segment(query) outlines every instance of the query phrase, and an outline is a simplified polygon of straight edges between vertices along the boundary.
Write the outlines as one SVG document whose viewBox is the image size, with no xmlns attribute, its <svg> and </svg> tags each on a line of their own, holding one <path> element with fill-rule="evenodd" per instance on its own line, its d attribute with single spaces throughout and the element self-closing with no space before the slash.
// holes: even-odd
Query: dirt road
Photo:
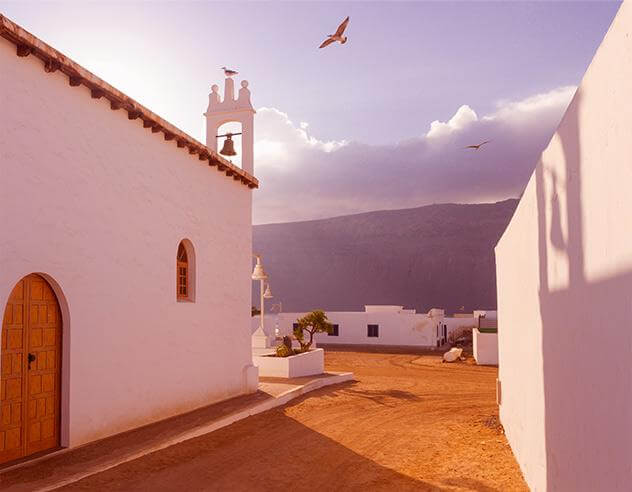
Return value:
<svg viewBox="0 0 632 492">
<path fill-rule="evenodd" d="M 64 490 L 166 491 L 319 490 L 465 490 L 488 491 L 527 490 L 511 451 L 497 424 L 495 398 L 496 369 L 464 363 L 441 364 L 439 356 L 326 351 L 327 370 L 354 372 L 358 381 L 316 391 L 283 407 L 254 416 L 202 437 L 194 439 L 90 477 L 68 486 Z"/>
</svg>

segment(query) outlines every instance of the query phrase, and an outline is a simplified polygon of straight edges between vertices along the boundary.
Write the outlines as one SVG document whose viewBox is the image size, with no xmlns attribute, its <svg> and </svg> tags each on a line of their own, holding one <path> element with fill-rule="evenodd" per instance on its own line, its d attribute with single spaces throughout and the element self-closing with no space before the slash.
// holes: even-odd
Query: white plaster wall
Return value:
<svg viewBox="0 0 632 492">
<path fill-rule="evenodd" d="M 436 326 L 441 323 L 442 318 L 430 318 L 424 314 L 415 314 L 404 312 L 374 310 L 370 312 L 326 312 L 330 323 L 339 325 L 339 336 L 330 336 L 321 333 L 314 336 L 314 340 L 319 344 L 352 344 L 416 346 L 436 346 Z M 280 313 L 279 318 L 279 328 L 281 335 L 292 333 L 292 324 L 307 313 Z M 367 337 L 367 324 L 379 324 L 379 337 Z"/>
<path fill-rule="evenodd" d="M 499 330 L 499 375 L 502 391 L 500 414 L 510 444 L 532 490 L 628 490 L 632 479 L 632 371 L 629 364 L 632 351 L 632 255 L 630 228 L 632 221 L 632 137 L 632 4 L 624 1 L 558 129 L 536 167 L 513 218 L 496 249 Z"/>
<path fill-rule="evenodd" d="M 474 310 L 473 313 L 473 317 L 476 318 L 480 317 L 484 317 L 488 319 L 497 319 L 497 311 L 493 310 Z"/>
<path fill-rule="evenodd" d="M 478 365 L 498 365 L 498 333 L 481 333 L 476 327 L 473 331 L 473 355 Z"/>
<path fill-rule="evenodd" d="M 370 313 L 399 313 L 404 309 L 403 306 L 393 305 L 365 305 L 365 312 Z M 410 311 L 409 309 L 405 311 Z"/>
<path fill-rule="evenodd" d="M 251 364 L 250 322 L 251 196 L 249 189 L 191 156 L 185 150 L 142 127 L 142 120 L 129 121 L 125 111 L 112 111 L 105 99 L 93 100 L 87 87 L 70 87 L 67 78 L 59 72 L 46 74 L 39 59 L 16 57 L 15 46 L 0 37 L 0 260 L 0 305 L 3 309 L 14 283 L 31 272 L 42 272 L 53 278 L 65 312 L 63 373 L 62 444 L 74 446 L 244 392 L 247 375 L 244 368 Z M 176 303 L 175 268 L 177 246 L 184 237 L 190 239 L 196 250 L 196 303 Z"/>
<path fill-rule="evenodd" d="M 274 335 L 276 327 L 277 319 L 277 314 L 264 314 L 264 331 L 266 335 Z M 251 318 L 251 333 L 254 333 L 260 325 L 260 315 L 256 315 Z"/>
</svg>

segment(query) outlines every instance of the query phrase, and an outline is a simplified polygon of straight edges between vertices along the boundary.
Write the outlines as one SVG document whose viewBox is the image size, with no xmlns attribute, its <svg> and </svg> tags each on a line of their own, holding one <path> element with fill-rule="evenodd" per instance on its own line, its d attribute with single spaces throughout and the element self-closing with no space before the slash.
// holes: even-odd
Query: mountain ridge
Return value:
<svg viewBox="0 0 632 492">
<path fill-rule="evenodd" d="M 449 312 L 476 309 L 494 309 L 496 304 L 495 263 L 493 249 L 509 222 L 518 202 L 516 198 L 498 202 L 479 204 L 435 204 L 405 209 L 383 210 L 294 222 L 262 224 L 253 227 L 253 250 L 263 255 L 263 260 L 275 298 L 272 303 L 282 301 L 283 311 L 305 311 L 318 308 L 329 310 L 362 310 L 365 304 L 397 304 L 423 312 L 433 307 L 443 307 Z M 253 303 L 258 305 L 258 286 L 253 286 Z"/>
</svg>

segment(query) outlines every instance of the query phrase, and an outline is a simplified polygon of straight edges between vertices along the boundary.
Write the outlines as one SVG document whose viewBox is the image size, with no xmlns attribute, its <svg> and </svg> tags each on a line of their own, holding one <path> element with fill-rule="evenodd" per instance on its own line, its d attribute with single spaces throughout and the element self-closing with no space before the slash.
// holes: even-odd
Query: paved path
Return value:
<svg viewBox="0 0 632 492">
<path fill-rule="evenodd" d="M 0 471 L 0 491 L 14 491 L 53 490 L 160 450 L 209 433 L 245 418 L 284 404 L 306 393 L 328 385 L 337 384 L 352 379 L 352 373 L 327 373 L 320 376 L 289 379 L 275 378 L 261 378 L 258 392 L 235 398 L 108 438 L 74 449 L 64 450 L 21 465 Z"/>
</svg>

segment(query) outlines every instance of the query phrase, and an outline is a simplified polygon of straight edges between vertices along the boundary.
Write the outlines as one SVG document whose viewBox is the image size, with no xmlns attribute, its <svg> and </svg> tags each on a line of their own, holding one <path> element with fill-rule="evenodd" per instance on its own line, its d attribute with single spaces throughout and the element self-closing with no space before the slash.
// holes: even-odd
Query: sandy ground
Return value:
<svg viewBox="0 0 632 492">
<path fill-rule="evenodd" d="M 497 420 L 495 400 L 496 368 L 476 366 L 470 363 L 441 364 L 439 356 L 399 353 L 367 353 L 340 351 L 326 351 L 327 370 L 355 372 L 356 381 L 316 391 L 283 407 L 254 416 L 212 433 L 171 447 L 69 485 L 65 490 L 172 491 L 222 490 L 227 491 L 254 490 L 464 490 L 491 491 L 528 490 Z"/>
</svg>

